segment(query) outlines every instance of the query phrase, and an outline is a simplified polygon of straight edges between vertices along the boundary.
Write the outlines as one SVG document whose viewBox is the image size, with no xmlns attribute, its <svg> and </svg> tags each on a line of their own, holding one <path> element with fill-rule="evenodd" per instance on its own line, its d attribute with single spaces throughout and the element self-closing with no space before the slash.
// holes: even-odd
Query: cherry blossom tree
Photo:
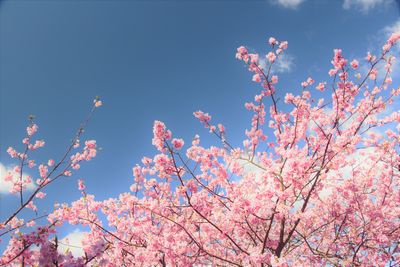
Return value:
<svg viewBox="0 0 400 267">
<path fill-rule="evenodd" d="M 369 52 L 363 62 L 345 59 L 341 50 L 335 49 L 329 74 L 330 82 L 315 82 L 310 76 L 300 85 L 298 94 L 290 93 L 283 94 L 278 85 L 278 77 L 274 71 L 274 64 L 282 57 L 289 43 L 271 38 L 267 41 L 272 49 L 264 58 L 242 46 L 237 49 L 236 56 L 253 75 L 252 80 L 261 86 L 260 92 L 245 107 L 253 113 L 250 128 L 245 131 L 246 138 L 241 145 L 230 143 L 225 126 L 212 122 L 210 114 L 200 111 L 194 112 L 194 116 L 215 136 L 217 145 L 206 148 L 202 146 L 197 134 L 188 145 L 181 138 L 175 138 L 163 122 L 155 121 L 152 142 L 158 152 L 153 157 L 143 157 L 141 164 L 133 167 L 134 180 L 129 192 L 123 193 L 117 198 L 97 201 L 80 179 L 77 186 L 83 196 L 73 203 L 58 205 L 51 214 L 41 215 L 47 217 L 48 224 L 35 227 L 36 217 L 27 220 L 19 215 L 26 209 L 35 209 L 34 198 L 44 198 L 46 185 L 53 182 L 79 168 L 81 162 L 92 159 L 96 154 L 96 141 L 86 141 L 83 150 L 76 152 L 85 121 L 62 159 L 38 165 L 39 179 L 35 181 L 22 175 L 24 167 L 35 168 L 35 163 L 27 153 L 44 145 L 43 141 L 31 141 L 38 127 L 33 123 L 28 126 L 23 153 L 9 147 L 8 153 L 21 163 L 5 178 L 13 183 L 12 191 L 21 201 L 15 212 L 1 224 L 1 236 L 10 235 L 10 241 L 0 260 L 1 265 L 12 266 L 271 266 L 400 266 L 400 117 L 398 97 L 400 89 L 393 89 L 391 75 L 395 58 L 391 52 L 400 38 L 400 33 L 394 33 L 376 56 Z M 66 223 L 83 226 L 90 230 L 85 234 L 82 244 L 83 256 L 74 257 L 70 251 L 60 251 L 56 228 Z M 31 183 L 35 183 L 35 188 L 27 199 L 23 190 Z M 322 90 L 327 98 L 314 99 L 311 94 L 320 95 Z M 92 111 L 101 105 L 100 100 L 95 99 Z"/>
</svg>

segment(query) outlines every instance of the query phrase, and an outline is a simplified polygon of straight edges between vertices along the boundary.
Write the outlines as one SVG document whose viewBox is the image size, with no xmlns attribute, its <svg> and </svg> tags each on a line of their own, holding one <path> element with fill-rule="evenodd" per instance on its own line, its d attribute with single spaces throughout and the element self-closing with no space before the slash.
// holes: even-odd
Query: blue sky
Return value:
<svg viewBox="0 0 400 267">
<path fill-rule="evenodd" d="M 281 66 L 279 89 L 281 97 L 286 92 L 299 92 L 301 82 L 311 75 L 317 82 L 330 79 L 327 74 L 334 48 L 341 48 L 348 58 L 363 58 L 367 50 L 380 49 L 389 31 L 400 27 L 400 2 L 393 0 L 293 0 L 227 1 L 213 1 L 1 1 L 0 7 L 0 163 L 7 168 L 14 164 L 5 151 L 9 145 L 21 150 L 28 114 L 34 114 L 39 127 L 38 137 L 46 140 L 46 146 L 33 154 L 38 163 L 61 156 L 82 119 L 86 116 L 93 98 L 99 94 L 105 104 L 96 113 L 85 134 L 86 139 L 96 139 L 102 150 L 96 159 L 83 165 L 77 174 L 50 187 L 45 201 L 38 201 L 38 205 L 50 210 L 54 201 L 69 202 L 81 196 L 76 187 L 78 178 L 84 178 L 89 193 L 93 193 L 101 200 L 129 190 L 132 180 L 132 168 L 145 155 L 153 155 L 155 151 L 151 144 L 153 120 L 163 120 L 177 137 L 183 137 L 188 143 L 197 132 L 206 144 L 218 144 L 191 114 L 200 109 L 210 113 L 216 121 L 225 123 L 228 137 L 236 145 L 240 145 L 251 114 L 244 109 L 243 104 L 251 99 L 260 88 L 251 81 L 251 75 L 235 57 L 235 49 L 243 44 L 263 55 L 268 51 L 267 40 L 270 35 L 289 42 L 288 56 Z M 0 218 L 4 218 L 16 198 L 1 192 Z"/>
</svg>

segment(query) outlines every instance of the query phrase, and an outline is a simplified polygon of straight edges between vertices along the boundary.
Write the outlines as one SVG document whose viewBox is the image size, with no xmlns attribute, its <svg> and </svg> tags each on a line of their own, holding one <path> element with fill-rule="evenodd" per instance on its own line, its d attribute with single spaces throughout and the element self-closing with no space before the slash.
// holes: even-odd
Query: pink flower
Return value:
<svg viewBox="0 0 400 267">
<path fill-rule="evenodd" d="M 370 62 L 375 61 L 376 57 L 369 52 L 368 52 L 366 57 L 365 58 L 366 61 Z"/>
<path fill-rule="evenodd" d="M 237 48 L 237 52 L 241 54 L 247 54 L 248 53 L 247 49 L 243 46 L 239 46 L 241 47 Z"/>
<path fill-rule="evenodd" d="M 45 178 L 47 175 L 48 170 L 47 166 L 46 166 L 42 164 L 39 165 L 39 170 L 40 176 L 41 178 Z"/>
<path fill-rule="evenodd" d="M 33 201 L 30 201 L 26 207 L 33 210 L 33 211 L 37 211 L 37 209 L 36 205 L 34 205 Z"/>
<path fill-rule="evenodd" d="M 325 87 L 325 83 L 319 83 L 316 87 L 316 89 L 322 92 L 323 90 L 324 92 Z"/>
<path fill-rule="evenodd" d="M 33 125 L 28 126 L 26 130 L 27 130 L 28 137 L 29 136 L 31 136 L 37 132 L 38 128 L 39 127 L 35 124 L 31 124 Z"/>
<path fill-rule="evenodd" d="M 276 56 L 273 52 L 269 52 L 266 56 L 266 57 L 270 63 L 272 63 L 276 60 Z"/>
<path fill-rule="evenodd" d="M 218 126 L 218 129 L 220 133 L 224 133 L 225 132 L 225 128 L 224 125 L 220 124 L 216 125 Z"/>
<path fill-rule="evenodd" d="M 48 162 L 48 166 L 53 166 L 54 164 L 54 160 L 53 159 L 49 159 Z"/>
<path fill-rule="evenodd" d="M 17 152 L 14 148 L 10 147 L 7 149 L 7 153 L 13 158 L 14 158 L 18 157 L 18 153 Z"/>
<path fill-rule="evenodd" d="M 252 81 L 257 82 L 259 82 L 257 83 L 261 82 L 261 78 L 259 74 L 257 73 L 258 74 L 254 74 L 252 78 Z"/>
<path fill-rule="evenodd" d="M 73 145 L 73 149 L 74 147 L 75 149 L 79 147 L 80 145 L 80 140 L 75 140 Z"/>
<path fill-rule="evenodd" d="M 382 47 L 382 49 L 384 53 L 388 52 L 392 46 L 390 46 L 392 45 L 388 43 L 386 44 Z"/>
<path fill-rule="evenodd" d="M 314 80 L 310 77 L 308 77 L 306 81 L 302 82 L 301 85 L 302 87 L 306 87 L 313 84 L 314 82 Z"/>
<path fill-rule="evenodd" d="M 271 83 L 274 84 L 278 83 L 278 76 L 274 75 L 271 77 Z"/>
<path fill-rule="evenodd" d="M 241 47 L 237 48 L 236 58 L 242 60 L 244 60 L 246 62 L 248 61 L 249 57 L 247 49 L 243 46 L 239 46 Z"/>
<path fill-rule="evenodd" d="M 198 146 L 200 142 L 200 136 L 196 134 L 192 140 L 192 146 Z"/>
<path fill-rule="evenodd" d="M 36 198 L 43 199 L 46 195 L 47 194 L 43 192 L 39 192 L 36 194 Z"/>
<path fill-rule="evenodd" d="M 171 143 L 172 143 L 174 148 L 176 149 L 180 149 L 182 148 L 184 144 L 184 140 L 183 139 L 179 139 L 173 138 L 175 139 L 172 139 Z"/>
<path fill-rule="evenodd" d="M 36 165 L 34 160 L 29 160 L 28 163 L 28 167 L 31 168 L 32 168 Z"/>
<path fill-rule="evenodd" d="M 390 37 L 387 42 L 389 44 L 392 46 L 398 41 L 400 40 L 400 32 L 394 32 Z"/>
<path fill-rule="evenodd" d="M 335 69 L 342 69 L 346 66 L 347 62 L 347 60 L 343 58 L 342 54 L 342 50 L 340 49 L 334 49 L 334 57 L 331 63 L 334 65 Z"/>
<path fill-rule="evenodd" d="M 259 59 L 259 55 L 257 54 L 249 54 L 250 58 L 250 62 L 256 64 L 258 63 Z"/>
<path fill-rule="evenodd" d="M 14 172 L 18 174 L 21 172 L 21 167 L 19 166 L 15 166 L 13 169 Z"/>
<path fill-rule="evenodd" d="M 153 131 L 153 135 L 152 144 L 160 151 L 162 151 L 164 148 L 164 143 L 165 141 L 170 139 L 172 135 L 171 131 L 167 130 L 165 125 L 163 122 L 155 120 L 157 121 L 154 122 Z"/>
<path fill-rule="evenodd" d="M 35 226 L 36 222 L 33 220 L 29 221 L 26 225 L 26 226 L 31 227 Z"/>
<path fill-rule="evenodd" d="M 330 76 L 333 76 L 337 74 L 337 69 L 330 69 L 328 73 Z"/>
<path fill-rule="evenodd" d="M 145 179 L 144 178 L 143 174 L 142 169 L 141 167 L 137 165 L 138 166 L 136 166 L 132 168 L 132 172 L 134 177 L 135 182 L 141 182 Z"/>
<path fill-rule="evenodd" d="M 84 181 L 81 179 L 79 179 L 78 182 L 78 189 L 81 191 L 85 190 L 85 188 Z"/>
<path fill-rule="evenodd" d="M 278 42 L 274 37 L 270 37 L 268 41 L 271 46 L 273 46 L 277 44 L 278 44 Z"/>
<path fill-rule="evenodd" d="M 89 141 L 85 141 L 85 149 L 95 149 L 96 147 L 96 141 L 94 140 L 87 140 Z"/>
<path fill-rule="evenodd" d="M 376 70 L 375 68 L 371 70 L 369 74 L 369 78 L 372 80 L 376 80 L 378 73 L 377 68 Z"/>
<path fill-rule="evenodd" d="M 152 159 L 147 157 L 143 157 L 141 161 L 142 161 L 143 164 L 147 166 L 151 164 L 152 163 Z"/>
<path fill-rule="evenodd" d="M 207 113 L 205 113 L 201 111 L 198 111 L 193 113 L 195 117 L 199 119 L 202 123 L 207 124 L 208 124 L 211 119 L 211 116 Z"/>
<path fill-rule="evenodd" d="M 384 82 L 386 84 L 391 84 L 392 82 L 392 78 L 391 77 L 387 77 Z"/>
<path fill-rule="evenodd" d="M 351 67 L 354 69 L 357 69 L 359 65 L 359 62 L 358 61 L 354 59 L 351 63 Z"/>
<path fill-rule="evenodd" d="M 302 97 L 306 99 L 310 99 L 311 95 L 309 91 L 303 91 L 302 96 Z"/>
<path fill-rule="evenodd" d="M 286 41 L 282 41 L 280 45 L 279 46 L 280 49 L 285 50 L 288 48 L 288 42 Z"/>
<path fill-rule="evenodd" d="M 98 100 L 96 101 L 95 101 L 94 105 L 95 103 L 95 107 L 99 107 L 102 106 L 102 101 Z"/>
<path fill-rule="evenodd" d="M 13 176 L 11 172 L 7 172 L 4 176 L 4 178 L 3 176 L 4 181 L 9 182 L 11 182 L 13 178 Z"/>
<path fill-rule="evenodd" d="M 192 193 L 196 193 L 198 190 L 198 188 L 196 182 L 193 180 L 189 180 L 186 185 L 186 186 Z"/>
<path fill-rule="evenodd" d="M 248 67 L 252 74 L 259 74 L 263 88 L 245 106 L 252 114 L 248 117 L 252 127 L 246 130 L 242 146 L 234 132 L 232 143 L 225 142 L 225 127 L 221 124 L 211 125 L 211 116 L 201 111 L 193 113 L 220 140 L 212 145 L 199 145 L 200 138 L 196 135 L 187 151 L 177 154 L 175 149 L 183 149 L 184 141 L 173 137 L 163 122 L 155 121 L 153 129 L 153 142 L 160 151 L 150 158 L 143 157 L 142 164 L 133 167 L 134 183 L 130 188 L 134 193 L 128 192 L 102 200 L 86 193 L 84 181 L 80 178 L 77 185 L 83 197 L 69 204 L 56 204 L 47 217 L 48 222 L 34 229 L 24 229 L 34 226 L 34 220 L 47 211 L 43 210 L 34 214 L 24 208 L 38 210 L 31 199 L 46 197 L 41 188 L 48 184 L 78 168 L 80 163 L 95 157 L 97 146 L 94 140 L 86 141 L 82 150 L 73 152 L 56 163 L 60 165 L 50 180 L 48 176 L 55 163 L 52 159 L 38 167 L 40 176 L 34 186 L 29 175 L 18 176 L 25 165 L 33 165 L 32 153 L 19 153 L 12 148 L 7 149 L 8 153 L 17 159 L 18 166 L 12 169 L 1 166 L 1 171 L 8 174 L 2 178 L 7 188 L 18 197 L 22 189 L 25 202 L 22 207 L 18 201 L 5 217 L 11 219 L 0 224 L 0 231 L 9 232 L 0 265 L 15 266 L 19 265 L 36 266 L 79 266 L 94 264 L 101 266 L 121 266 L 136 262 L 148 265 L 185 266 L 215 265 L 270 266 L 326 266 L 327 256 L 332 255 L 333 265 L 385 266 L 398 259 L 397 251 L 391 249 L 399 238 L 398 214 L 400 214 L 398 181 L 400 117 L 395 96 L 400 94 L 400 88 L 387 92 L 385 87 L 392 82 L 389 74 L 376 83 L 379 68 L 373 69 L 369 77 L 375 80 L 354 81 L 347 70 L 357 64 L 353 61 L 348 66 L 339 49 L 335 51 L 331 75 L 339 76 L 332 80 L 333 91 L 322 95 L 328 98 L 312 99 L 310 90 L 294 90 L 289 93 L 269 96 L 275 92 L 274 84 L 278 82 L 278 77 L 272 74 L 266 79 L 261 72 L 257 72 L 256 57 L 244 48 L 237 49 L 240 58 L 251 62 Z M 80 246 L 85 256 L 74 257 L 70 252 L 62 253 L 56 247 L 59 226 L 68 224 L 87 228 Z M 385 69 L 390 75 L 393 59 L 382 52 Z M 305 87 L 314 86 L 314 81 L 310 76 L 301 84 Z M 387 41 L 386 50 L 400 38 L 396 35 Z M 28 138 L 27 146 L 32 149 L 42 146 Z M 317 90 L 324 91 L 327 84 L 322 82 L 315 86 Z M 303 231 L 310 243 L 299 240 Z M 267 242 L 266 249 L 260 249 L 263 239 Z M 323 253 L 315 253 L 314 246 L 320 247 Z M 368 244 L 362 245 L 363 236 L 368 237 Z M 360 252 L 353 254 L 355 245 Z M 283 253 L 276 257 L 277 249 Z M 173 152 L 164 148 L 169 145 Z M 27 191 L 35 186 L 34 191 Z"/>
<path fill-rule="evenodd" d="M 285 99 L 285 103 L 289 103 L 293 102 L 293 101 L 295 98 L 293 94 L 289 93 L 288 92 L 285 96 L 284 101 Z"/>
</svg>

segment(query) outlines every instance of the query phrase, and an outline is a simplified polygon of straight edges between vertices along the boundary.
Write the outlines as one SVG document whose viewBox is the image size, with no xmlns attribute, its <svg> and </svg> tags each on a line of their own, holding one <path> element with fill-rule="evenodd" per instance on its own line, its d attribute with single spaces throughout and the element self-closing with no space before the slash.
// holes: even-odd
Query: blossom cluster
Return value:
<svg viewBox="0 0 400 267">
<path fill-rule="evenodd" d="M 0 260 L 1 265 L 80 266 L 349 266 L 396 266 L 400 261 L 399 241 L 400 237 L 400 114 L 397 110 L 400 88 L 393 88 L 392 73 L 394 58 L 390 50 L 400 39 L 400 33 L 394 33 L 376 56 L 369 52 L 365 60 L 348 60 L 340 48 L 333 51 L 332 68 L 328 73 L 332 81 L 318 81 L 310 76 L 289 93 L 279 89 L 279 78 L 274 72 L 274 65 L 288 47 L 288 43 L 272 37 L 267 40 L 271 49 L 263 59 L 242 45 L 237 49 L 236 58 L 242 61 L 253 75 L 251 79 L 261 85 L 260 92 L 244 107 L 253 114 L 242 144 L 233 144 L 227 138 L 227 130 L 223 124 L 212 124 L 210 114 L 197 110 L 194 115 L 204 127 L 220 140 L 222 144 L 204 148 L 198 135 L 186 144 L 183 139 L 175 137 L 162 121 L 154 121 L 152 143 L 157 151 L 156 155 L 143 157 L 141 163 L 132 168 L 133 179 L 130 191 L 105 200 L 96 200 L 82 180 L 78 180 L 78 188 L 82 194 L 81 198 L 69 204 L 57 204 L 53 212 L 45 216 L 48 224 L 34 228 L 34 220 L 26 222 L 14 215 L 1 224 L 1 235 L 11 234 L 8 246 Z M 68 154 L 68 165 L 51 160 L 38 166 L 39 180 L 33 196 L 44 197 L 41 191 L 47 184 L 62 176 L 69 176 L 80 167 L 80 163 L 91 159 L 97 155 L 97 143 L 89 139 L 81 151 Z M 84 227 L 89 230 L 83 237 L 80 257 L 58 250 L 57 228 L 67 223 Z M 8 154 L 23 163 L 13 171 L 22 174 L 22 167 L 26 165 L 32 168 L 36 165 L 26 154 L 9 147 Z M 14 193 L 21 192 L 28 181 L 12 174 L 6 178 L 16 184 Z M 27 131 L 26 151 L 30 150 L 31 138 L 38 128 L 30 124 Z M 22 207 L 36 209 L 31 199 L 21 199 Z M 80 138 L 75 138 L 70 149 L 78 149 Z M 331 89 L 329 98 L 313 98 L 323 92 L 328 96 Z M 94 107 L 102 106 L 101 100 L 95 99 Z M 361 69 L 368 69 L 363 75 Z"/>
</svg>

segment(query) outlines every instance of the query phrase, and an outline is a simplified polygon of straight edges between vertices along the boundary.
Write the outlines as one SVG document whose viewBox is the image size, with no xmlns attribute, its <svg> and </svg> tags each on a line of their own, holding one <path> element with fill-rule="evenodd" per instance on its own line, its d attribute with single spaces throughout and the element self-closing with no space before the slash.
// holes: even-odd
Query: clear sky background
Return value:
<svg viewBox="0 0 400 267">
<path fill-rule="evenodd" d="M 9 145 L 21 150 L 28 114 L 34 114 L 39 127 L 37 137 L 45 139 L 47 145 L 33 154 L 38 163 L 60 158 L 81 121 L 86 115 L 95 96 L 100 95 L 105 105 L 96 112 L 85 133 L 85 139 L 96 139 L 102 150 L 95 160 L 83 164 L 78 174 L 52 185 L 47 191 L 48 197 L 43 201 L 37 201 L 38 205 L 50 210 L 55 201 L 68 202 L 81 197 L 77 187 L 77 178 L 85 178 L 88 193 L 94 193 L 98 199 L 104 199 L 128 191 L 133 181 L 132 168 L 145 155 L 153 155 L 155 151 L 151 144 L 153 121 L 163 120 L 177 137 L 183 137 L 188 144 L 197 132 L 207 144 L 218 144 L 191 114 L 198 109 L 211 113 L 215 122 L 224 122 L 230 142 L 239 146 L 244 136 L 244 129 L 250 127 L 250 113 L 242 106 L 260 89 L 242 63 L 235 59 L 235 49 L 243 44 L 262 55 L 268 52 L 267 38 L 271 36 L 289 41 L 288 57 L 280 64 L 279 96 L 289 92 L 297 93 L 301 90 L 300 83 L 311 75 L 317 82 L 329 80 L 328 72 L 334 48 L 343 48 L 345 57 L 361 59 L 367 51 L 380 49 L 387 37 L 388 32 L 400 27 L 400 3 L 396 0 L 305 0 L 211 1 L 0 1 L 0 166 L 3 171 L 15 164 L 5 152 Z M 0 219 L 5 217 L 17 198 L 1 191 Z M 27 172 L 37 178 L 37 171 Z"/>
</svg>

